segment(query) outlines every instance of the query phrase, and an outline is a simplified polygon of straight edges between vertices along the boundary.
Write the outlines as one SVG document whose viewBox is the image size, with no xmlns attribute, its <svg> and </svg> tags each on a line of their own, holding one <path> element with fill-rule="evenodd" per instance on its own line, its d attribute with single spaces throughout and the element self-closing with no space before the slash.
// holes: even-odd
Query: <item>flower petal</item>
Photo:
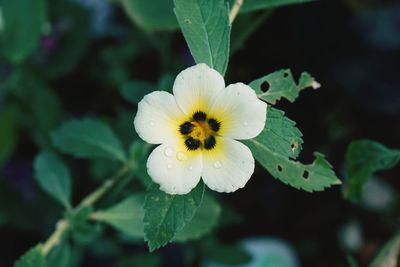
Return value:
<svg viewBox="0 0 400 267">
<path fill-rule="evenodd" d="M 216 93 L 225 88 L 225 83 L 223 78 L 217 71 L 212 69 L 205 64 L 199 64 L 188 68 L 181 72 L 176 78 L 173 88 L 174 95 L 179 106 L 186 115 L 192 116 L 194 112 L 199 111 L 207 112 L 213 100 Z"/>
<path fill-rule="evenodd" d="M 240 188 L 244 187 L 247 182 L 250 178 L 254 171 L 255 163 L 254 159 L 250 150 L 248 147 L 238 141 L 227 138 L 218 137 L 216 151 L 211 150 L 209 151 L 204 151 L 203 156 L 203 167 L 202 178 L 206 185 L 211 189 L 220 192 L 233 192 Z"/>
<path fill-rule="evenodd" d="M 256 137 L 264 129 L 266 118 L 267 104 L 260 100 L 258 98 L 253 89 L 242 83 L 238 83 L 230 85 L 219 93 L 216 97 L 209 114 L 222 123 L 219 133 L 221 136 L 228 137 L 235 139 L 250 139 Z"/>
<path fill-rule="evenodd" d="M 178 138 L 179 134 L 179 122 L 182 121 L 185 116 L 176 103 L 174 96 L 167 92 L 161 91 L 155 91 L 145 96 L 138 104 L 138 110 L 134 122 L 135 129 L 139 136 L 145 141 L 152 144 L 158 144 L 166 142 L 172 139 Z"/>
<path fill-rule="evenodd" d="M 154 182 L 160 184 L 160 190 L 162 190 L 169 194 L 187 194 L 197 185 L 200 179 L 202 168 L 202 155 L 200 151 L 185 151 L 181 145 L 177 143 L 173 144 L 169 144 L 163 144 L 155 148 L 150 155 L 147 162 L 147 169 L 148 173 Z"/>
</svg>

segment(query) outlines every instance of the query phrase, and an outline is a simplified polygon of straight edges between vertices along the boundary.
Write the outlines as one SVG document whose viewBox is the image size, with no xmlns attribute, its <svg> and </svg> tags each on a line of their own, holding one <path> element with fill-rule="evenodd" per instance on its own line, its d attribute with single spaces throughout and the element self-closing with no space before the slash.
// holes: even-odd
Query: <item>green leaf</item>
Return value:
<svg viewBox="0 0 400 267">
<path fill-rule="evenodd" d="M 189 193 L 185 195 L 171 195 L 159 190 L 158 185 L 154 184 L 151 186 L 146 197 L 144 207 L 145 212 L 144 217 L 144 223 L 145 239 L 148 243 L 150 251 L 153 251 L 165 245 L 173 239 L 177 232 L 179 232 L 185 225 L 191 221 L 202 201 L 204 192 L 204 184 L 200 183 Z"/>
<path fill-rule="evenodd" d="M 130 19 L 141 27 L 145 30 L 150 31 L 170 29 L 174 29 L 178 28 L 178 24 L 175 17 L 173 13 L 173 4 L 172 0 L 155 0 L 151 1 L 143 0 L 119 0 Z"/>
<path fill-rule="evenodd" d="M 45 257 L 42 252 L 42 247 L 41 245 L 37 245 L 31 249 L 22 256 L 15 262 L 14 267 L 47 267 Z"/>
<path fill-rule="evenodd" d="M 268 102 L 269 103 L 274 104 L 283 97 L 292 102 L 296 100 L 299 95 L 300 91 L 306 88 L 311 87 L 314 89 L 320 88 L 320 84 L 309 74 L 307 72 L 303 72 L 300 77 L 298 84 L 297 85 L 290 70 L 286 69 L 284 70 L 280 70 L 260 78 L 250 83 L 249 86 L 253 88 L 257 94 L 258 97 Z"/>
<path fill-rule="evenodd" d="M 38 45 L 41 34 L 41 28 L 46 21 L 47 17 L 47 6 L 45 0 L 37 0 L 33 1 L 29 0 L 0 0 L 0 12 L 2 15 L 2 26 L 0 29 L 0 46 L 2 54 L 13 63 L 16 64 L 20 63 L 28 57 Z"/>
<path fill-rule="evenodd" d="M 47 257 L 47 262 L 49 266 L 64 267 L 70 267 L 71 265 L 71 259 L 70 261 L 71 255 L 71 247 L 68 241 L 67 240 L 63 240 L 63 241 L 52 249 Z"/>
<path fill-rule="evenodd" d="M 144 194 L 137 194 L 129 197 L 112 207 L 106 210 L 95 212 L 90 218 L 106 223 L 110 225 L 116 229 L 132 237 L 139 238 L 144 236 L 143 224 L 144 212 L 143 206 L 144 202 L 145 196 Z"/>
<path fill-rule="evenodd" d="M 205 63 L 210 67 L 218 71 L 224 76 L 229 60 L 229 48 L 231 27 L 229 21 L 229 11 L 228 4 L 223 0 L 174 0 L 175 6 L 174 10 L 183 34 L 196 63 Z"/>
<path fill-rule="evenodd" d="M 126 83 L 120 88 L 120 92 L 123 98 L 133 104 L 137 104 L 145 95 L 150 93 L 155 90 L 157 90 L 155 86 L 152 84 L 148 82 L 144 81 L 137 81 L 133 80 Z"/>
<path fill-rule="evenodd" d="M 17 110 L 15 106 L 9 105 L 5 109 L 0 111 L 0 130 L 1 128 L 0 135 L 0 166 L 8 160 L 14 151 L 17 140 Z"/>
<path fill-rule="evenodd" d="M 274 8 L 287 5 L 298 4 L 310 2 L 316 0 L 245 0 L 240 10 L 241 13 L 256 11 L 262 9 L 267 9 Z M 235 0 L 229 0 L 232 5 Z"/>
<path fill-rule="evenodd" d="M 400 250 L 400 235 L 398 232 L 396 235 L 387 242 L 379 252 L 372 262 L 369 266 L 370 267 L 393 267 L 397 266 L 398 258 Z"/>
<path fill-rule="evenodd" d="M 34 163 L 35 175 L 36 180 L 39 184 L 41 188 L 49 194 L 49 195 L 62 204 L 67 208 L 71 207 L 70 201 L 71 195 L 71 178 L 70 173 L 68 169 L 64 164 L 56 155 L 52 153 L 47 151 L 42 151 L 36 158 Z"/>
<path fill-rule="evenodd" d="M 82 120 L 72 120 L 63 124 L 52 133 L 52 139 L 55 146 L 63 152 L 70 154 L 76 157 L 87 158 L 105 158 L 113 160 L 117 160 L 124 162 L 126 159 L 122 146 L 120 142 L 108 125 L 96 120 L 86 118 Z"/>
<path fill-rule="evenodd" d="M 211 196 L 205 195 L 201 204 L 193 218 L 183 229 L 176 234 L 174 240 L 184 242 L 193 239 L 197 239 L 208 233 L 215 228 L 218 222 L 221 212 L 221 207 L 217 201 Z"/>
<path fill-rule="evenodd" d="M 298 189 L 302 189 L 309 192 L 316 191 L 321 191 L 328 187 L 341 183 L 335 174 L 329 162 L 325 160 L 323 155 L 319 153 L 314 153 L 315 157 L 313 164 L 305 165 L 289 158 L 295 159 L 300 151 L 302 142 L 300 131 L 294 126 L 294 122 L 285 117 L 282 111 L 269 107 L 267 114 L 267 119 L 264 130 L 260 135 L 253 139 L 245 141 L 251 150 L 254 156 L 259 163 L 270 172 L 271 175 L 283 182 Z"/>
<path fill-rule="evenodd" d="M 346 166 L 348 175 L 348 179 L 346 183 L 344 193 L 346 198 L 353 202 L 356 202 L 360 200 L 362 195 L 364 185 L 366 182 L 376 171 L 389 169 L 395 166 L 400 160 L 400 149 L 389 149 L 379 143 L 369 140 L 359 140 L 351 143 L 348 148 L 346 154 Z"/>
</svg>

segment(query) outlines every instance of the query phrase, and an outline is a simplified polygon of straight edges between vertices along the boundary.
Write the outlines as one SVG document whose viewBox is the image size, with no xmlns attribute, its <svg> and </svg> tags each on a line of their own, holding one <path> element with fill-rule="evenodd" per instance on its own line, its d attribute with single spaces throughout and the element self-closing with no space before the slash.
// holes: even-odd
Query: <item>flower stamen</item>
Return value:
<svg viewBox="0 0 400 267">
<path fill-rule="evenodd" d="M 184 137 L 186 147 L 190 150 L 196 150 L 199 148 L 203 148 L 209 150 L 213 149 L 216 145 L 216 140 L 215 135 L 219 130 L 221 126 L 220 122 L 213 118 L 207 119 L 207 114 L 201 111 L 196 111 L 193 115 L 191 119 L 183 123 L 179 127 L 179 131 Z"/>
</svg>

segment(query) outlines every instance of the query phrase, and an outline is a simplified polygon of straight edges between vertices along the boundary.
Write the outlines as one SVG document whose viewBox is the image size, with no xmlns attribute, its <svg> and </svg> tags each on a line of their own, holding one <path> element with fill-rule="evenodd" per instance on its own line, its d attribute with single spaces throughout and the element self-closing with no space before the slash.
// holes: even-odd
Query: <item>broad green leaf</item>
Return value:
<svg viewBox="0 0 400 267">
<path fill-rule="evenodd" d="M 398 232 L 396 235 L 387 242 L 379 252 L 372 262 L 369 266 L 370 267 L 394 267 L 398 266 L 398 257 L 400 253 L 400 235 Z"/>
<path fill-rule="evenodd" d="M 35 172 L 35 176 L 36 180 L 44 191 L 45 191 L 56 200 L 62 204 L 67 208 L 71 207 L 70 201 L 71 195 L 71 178 L 70 173 L 68 169 L 64 164 L 56 155 L 52 153 L 47 151 L 42 151 L 36 158 L 34 164 Z"/>
<path fill-rule="evenodd" d="M 41 34 L 41 28 L 46 21 L 47 17 L 47 7 L 46 0 L 0 0 L 0 11 L 2 19 L 0 31 L 0 52 L 9 60 L 16 65 L 27 58 L 38 45 Z"/>
<path fill-rule="evenodd" d="M 390 169 L 400 162 L 400 149 L 389 149 L 379 143 L 369 140 L 359 140 L 351 143 L 348 148 L 346 154 L 346 165 L 348 177 L 344 191 L 345 197 L 353 202 L 357 202 L 361 198 L 364 185 L 369 178 L 377 171 Z"/>
<path fill-rule="evenodd" d="M 148 243 L 150 251 L 153 251 L 165 245 L 173 239 L 176 234 L 188 223 L 191 221 L 202 201 L 204 192 L 204 184 L 200 183 L 189 193 L 185 195 L 171 195 L 159 190 L 158 185 L 154 184 L 151 186 L 146 197 L 144 207 L 145 212 L 144 217 L 144 225 L 145 239 Z"/>
<path fill-rule="evenodd" d="M 119 0 L 128 16 L 138 25 L 145 30 L 150 31 L 170 29 L 174 29 L 178 28 L 178 24 L 175 17 L 173 13 L 173 4 L 172 0 L 154 0 L 150 1 L 146 0 Z"/>
<path fill-rule="evenodd" d="M 271 175 L 283 182 L 298 189 L 302 189 L 309 192 L 316 191 L 321 191 L 332 185 L 341 184 L 340 180 L 336 176 L 331 165 L 327 162 L 322 154 L 318 153 L 314 153 L 316 158 L 312 164 L 306 165 L 290 159 L 295 159 L 300 151 L 302 142 L 300 131 L 294 127 L 294 122 L 285 117 L 283 112 L 270 107 L 267 113 L 267 119 L 264 130 L 260 135 L 253 139 L 245 141 L 251 150 L 254 156 L 259 163 L 270 172 Z"/>
<path fill-rule="evenodd" d="M 123 149 L 119 140 L 108 126 L 108 125 L 96 120 L 86 118 L 82 120 L 72 120 L 64 123 L 52 133 L 52 139 L 55 146 L 63 152 L 70 154 L 76 157 L 87 158 L 105 158 L 113 160 L 118 160 L 124 162 L 126 159 Z"/>
<path fill-rule="evenodd" d="M 71 267 L 71 247 L 68 241 L 69 240 L 64 240 L 61 242 L 51 250 L 47 257 L 47 262 L 48 266 L 65 267 Z"/>
<path fill-rule="evenodd" d="M 95 212 L 90 218 L 106 223 L 110 225 L 116 229 L 132 237 L 139 238 L 144 236 L 143 223 L 144 211 L 143 207 L 145 194 L 137 194 L 129 197 L 112 207 L 106 210 Z"/>
<path fill-rule="evenodd" d="M 217 201 L 211 196 L 205 195 L 201 204 L 193 218 L 183 229 L 176 234 L 174 240 L 184 242 L 193 239 L 197 239 L 210 232 L 217 225 L 221 212 L 221 207 Z"/>
<path fill-rule="evenodd" d="M 287 5 L 298 4 L 314 1 L 316 0 L 244 0 L 242 6 L 240 10 L 241 13 L 256 11 L 262 9 L 267 9 L 274 8 Z M 230 3 L 233 4 L 235 0 L 229 0 Z"/>
<path fill-rule="evenodd" d="M 205 63 L 210 67 L 218 71 L 224 76 L 229 60 L 229 52 L 230 34 L 231 28 L 228 15 L 229 11 L 228 4 L 223 0 L 174 0 L 175 6 L 174 10 L 181 29 L 192 55 L 197 63 Z"/>
<path fill-rule="evenodd" d="M 23 255 L 15 262 L 14 267 L 47 267 L 46 262 L 44 254 L 42 252 L 42 247 L 41 245 L 37 245 L 31 249 Z"/>
<path fill-rule="evenodd" d="M 132 103 L 132 104 L 136 104 L 140 102 L 145 95 L 148 94 L 153 91 L 158 90 L 154 85 L 148 82 L 144 81 L 137 81 L 133 80 L 126 83 L 120 88 L 120 92 L 124 99 Z"/>
<path fill-rule="evenodd" d="M 7 161 L 14 151 L 17 140 L 17 111 L 15 106 L 7 105 L 4 110 L 0 110 L 0 130 L 1 128 L 0 135 L 0 166 Z"/>
<path fill-rule="evenodd" d="M 306 88 L 311 87 L 314 89 L 320 88 L 320 84 L 309 74 L 307 72 L 303 72 L 300 77 L 298 84 L 297 85 L 290 70 L 286 69 L 287 70 L 280 70 L 260 78 L 250 83 L 249 86 L 253 88 L 257 94 L 258 97 L 268 102 L 269 103 L 274 104 L 282 98 L 285 98 L 291 102 L 295 101 L 299 95 L 300 91 Z"/>
</svg>

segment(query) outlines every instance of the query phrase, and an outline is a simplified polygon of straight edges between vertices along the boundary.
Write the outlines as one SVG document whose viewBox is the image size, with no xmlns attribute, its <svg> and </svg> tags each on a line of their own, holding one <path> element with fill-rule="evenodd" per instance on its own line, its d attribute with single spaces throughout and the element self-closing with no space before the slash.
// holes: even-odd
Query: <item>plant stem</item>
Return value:
<svg viewBox="0 0 400 267">
<path fill-rule="evenodd" d="M 128 172 L 130 168 L 128 164 L 125 164 L 122 168 L 118 170 L 114 176 L 107 180 L 98 188 L 82 200 L 82 202 L 73 210 L 78 210 L 83 207 L 90 206 L 94 204 L 102 197 L 117 183 L 118 183 L 121 178 Z M 42 248 L 43 254 L 46 255 L 50 252 L 53 247 L 59 244 L 64 233 L 69 229 L 70 225 L 70 220 L 66 219 L 62 219 L 56 224 L 56 228 L 54 231 L 44 244 Z"/>
<path fill-rule="evenodd" d="M 243 4 L 244 0 L 235 0 L 234 4 L 230 12 L 229 17 L 230 24 L 232 24 L 238 14 L 240 9 Z"/>
<path fill-rule="evenodd" d="M 78 209 L 86 206 L 90 206 L 94 204 L 96 202 L 108 192 L 129 170 L 129 166 L 128 165 L 124 165 L 114 176 L 107 180 L 98 188 L 82 200 L 82 202 L 78 205 Z"/>
<path fill-rule="evenodd" d="M 55 230 L 44 244 L 42 248 L 43 254 L 46 255 L 50 252 L 53 247 L 59 244 L 64 233 L 68 230 L 70 223 L 67 219 L 62 219 L 56 224 L 56 228 Z"/>
</svg>

